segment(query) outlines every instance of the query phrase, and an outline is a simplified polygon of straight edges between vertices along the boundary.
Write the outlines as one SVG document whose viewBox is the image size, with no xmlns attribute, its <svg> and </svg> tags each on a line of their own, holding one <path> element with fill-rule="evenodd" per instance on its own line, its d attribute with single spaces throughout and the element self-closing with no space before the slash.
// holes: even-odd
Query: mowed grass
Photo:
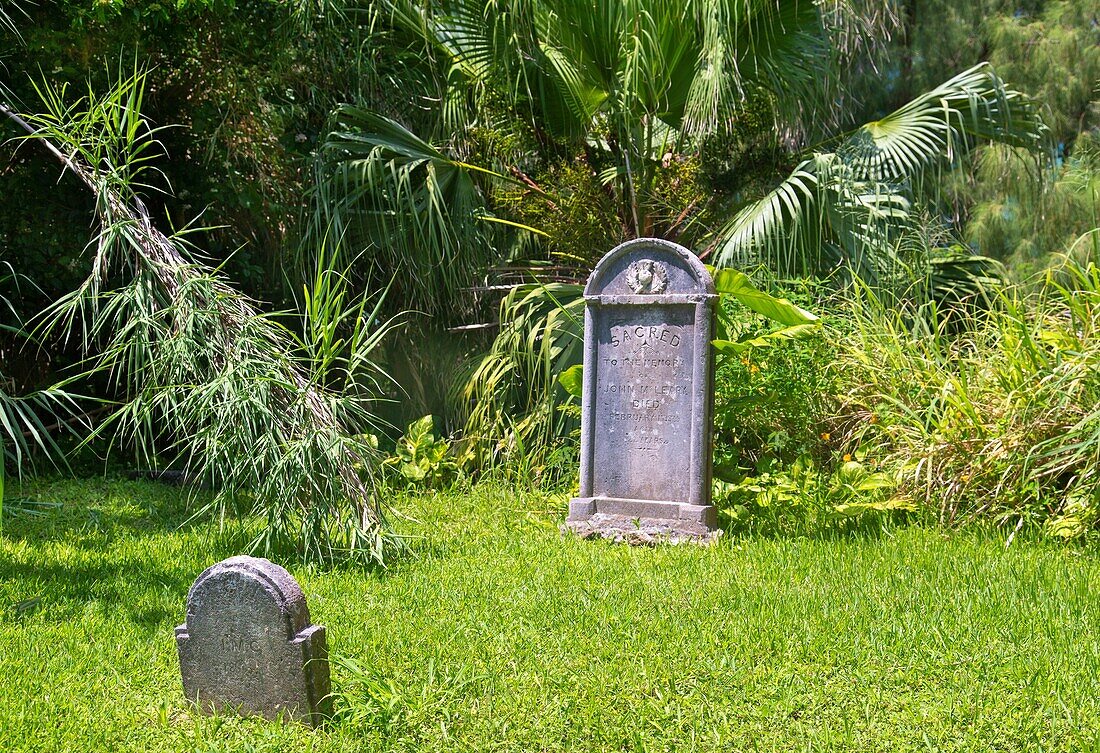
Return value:
<svg viewBox="0 0 1100 753">
<path fill-rule="evenodd" d="M 453 493 L 396 498 L 415 554 L 383 572 L 317 571 L 287 563 L 307 594 L 314 621 L 328 626 L 339 716 L 324 729 L 195 714 L 182 698 L 172 627 L 183 621 L 187 587 L 203 568 L 236 552 L 233 536 L 220 534 L 215 523 L 179 527 L 188 515 L 178 490 L 147 483 L 94 481 L 36 484 L 21 493 L 64 504 L 37 517 L 8 509 L 0 553 L 0 751 L 621 751 L 676 750 L 781 751 L 1074 751 L 1100 748 L 1100 576 L 1096 553 L 1021 541 L 1007 548 L 996 535 L 901 527 L 878 536 L 805 539 L 727 538 L 714 547 L 630 548 L 560 536 L 565 500 L 488 484 Z"/>
</svg>

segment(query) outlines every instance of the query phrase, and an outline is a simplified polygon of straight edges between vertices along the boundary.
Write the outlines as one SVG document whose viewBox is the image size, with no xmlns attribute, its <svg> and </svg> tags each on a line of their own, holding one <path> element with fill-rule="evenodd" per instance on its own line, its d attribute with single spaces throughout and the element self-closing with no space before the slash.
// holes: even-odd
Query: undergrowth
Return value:
<svg viewBox="0 0 1100 753">
<path fill-rule="evenodd" d="M 868 303 L 852 306 L 853 329 L 839 340 L 836 366 L 843 388 L 843 442 L 850 452 L 862 452 L 896 480 L 896 497 L 948 526 L 985 518 L 1015 529 L 1041 526 L 1046 533 L 1062 538 L 1095 537 L 1100 510 L 1100 270 L 1094 264 L 1067 263 L 1060 271 L 1050 273 L 1037 293 L 1016 289 L 1005 291 L 990 310 L 934 317 L 929 327 Z"/>
</svg>

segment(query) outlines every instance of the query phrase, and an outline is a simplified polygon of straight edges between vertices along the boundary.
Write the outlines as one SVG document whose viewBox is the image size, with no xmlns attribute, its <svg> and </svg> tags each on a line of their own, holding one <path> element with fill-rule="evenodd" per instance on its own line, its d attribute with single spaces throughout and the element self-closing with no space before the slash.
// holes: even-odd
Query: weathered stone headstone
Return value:
<svg viewBox="0 0 1100 753">
<path fill-rule="evenodd" d="M 621 244 L 603 257 L 594 269 L 586 285 L 581 437 L 580 496 L 570 501 L 567 526 L 582 536 L 597 535 L 635 542 L 713 538 L 717 514 L 711 503 L 711 469 L 713 382 L 711 339 L 717 298 L 711 277 L 697 257 L 685 248 L 664 240 L 640 239 Z"/>
<path fill-rule="evenodd" d="M 185 695 L 203 709 L 292 719 L 318 724 L 329 709 L 330 678 L 325 627 L 311 624 L 305 597 L 296 580 L 283 568 L 263 558 L 237 556 L 211 566 L 198 577 L 188 593 L 186 623 L 175 629 Z"/>
</svg>

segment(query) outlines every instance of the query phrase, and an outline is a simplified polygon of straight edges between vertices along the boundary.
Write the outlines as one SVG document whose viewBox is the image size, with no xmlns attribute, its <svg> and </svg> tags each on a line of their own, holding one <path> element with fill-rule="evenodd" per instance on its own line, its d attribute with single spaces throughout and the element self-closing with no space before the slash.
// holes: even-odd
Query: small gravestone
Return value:
<svg viewBox="0 0 1100 753">
<path fill-rule="evenodd" d="M 238 555 L 210 567 L 201 574 L 188 592 L 186 623 L 175 629 L 185 695 L 205 711 L 220 711 L 304 721 L 316 725 L 328 713 L 330 680 L 325 627 L 311 624 L 303 591 L 288 571 L 265 559 Z"/>
<path fill-rule="evenodd" d="M 570 501 L 567 527 L 583 537 L 595 535 L 638 543 L 690 539 L 708 541 L 716 536 L 716 511 L 711 502 L 711 469 L 713 382 L 711 340 L 717 295 L 708 271 L 693 253 L 675 243 L 654 239 L 641 239 L 621 244 L 603 257 L 594 269 L 586 285 L 582 399 L 580 496 Z"/>
</svg>

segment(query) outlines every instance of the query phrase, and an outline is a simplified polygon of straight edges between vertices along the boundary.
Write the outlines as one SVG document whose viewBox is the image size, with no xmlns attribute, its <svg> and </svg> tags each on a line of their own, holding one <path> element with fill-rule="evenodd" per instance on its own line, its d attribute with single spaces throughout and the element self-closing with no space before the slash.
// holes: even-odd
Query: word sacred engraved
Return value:
<svg viewBox="0 0 1100 753">
<path fill-rule="evenodd" d="M 669 439 L 664 435 L 670 426 L 681 424 L 684 419 L 679 403 L 689 395 L 689 386 L 681 380 L 671 381 L 685 365 L 685 359 L 676 353 L 682 350 L 682 327 L 671 324 L 656 325 L 625 323 L 611 325 L 608 329 L 608 344 L 612 350 L 600 360 L 605 368 L 611 367 L 615 370 L 607 375 L 612 377 L 600 383 L 596 390 L 614 403 L 609 418 L 614 423 L 628 423 L 627 446 L 640 455 L 656 459 L 671 449 Z M 630 378 L 640 370 L 652 371 L 660 383 L 642 383 Z M 618 380 L 610 375 L 616 373 L 622 375 Z"/>
<path fill-rule="evenodd" d="M 613 347 L 625 346 L 637 348 L 655 347 L 659 343 L 664 343 L 677 348 L 681 342 L 681 336 L 677 328 L 673 329 L 667 326 L 652 326 L 636 325 L 636 326 L 611 327 L 611 337 L 610 342 Z"/>
</svg>

